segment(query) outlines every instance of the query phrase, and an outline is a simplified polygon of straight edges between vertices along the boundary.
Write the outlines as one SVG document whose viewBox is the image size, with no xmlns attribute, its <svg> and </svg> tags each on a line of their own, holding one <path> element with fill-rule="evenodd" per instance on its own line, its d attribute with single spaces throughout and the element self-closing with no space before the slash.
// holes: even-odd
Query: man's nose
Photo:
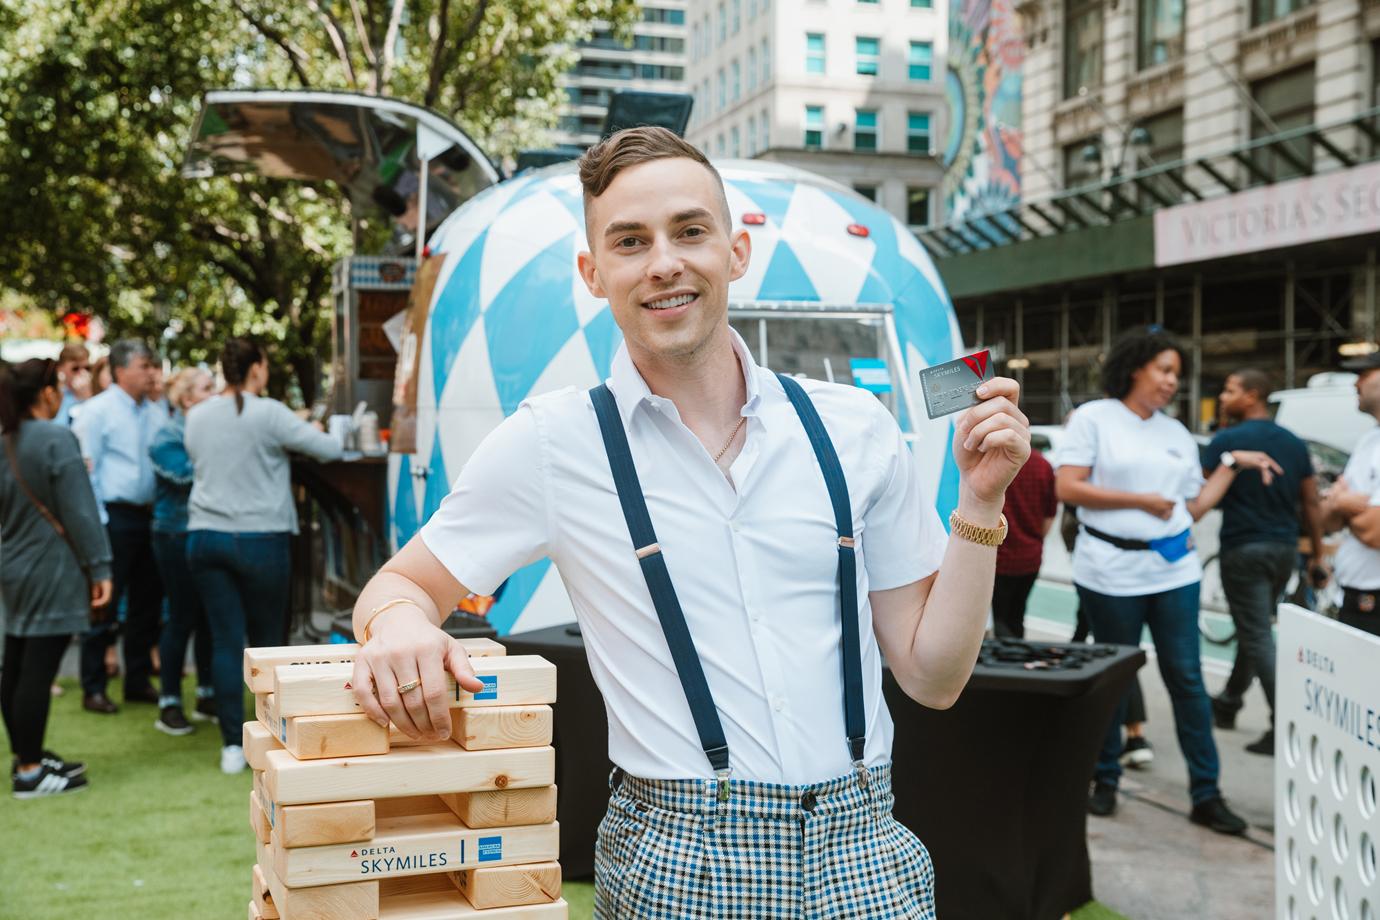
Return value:
<svg viewBox="0 0 1380 920">
<path fill-rule="evenodd" d="M 648 276 L 660 279 L 665 279 L 677 277 L 683 269 L 683 261 L 679 253 L 669 240 L 659 237 L 652 243 L 647 269 Z"/>
</svg>

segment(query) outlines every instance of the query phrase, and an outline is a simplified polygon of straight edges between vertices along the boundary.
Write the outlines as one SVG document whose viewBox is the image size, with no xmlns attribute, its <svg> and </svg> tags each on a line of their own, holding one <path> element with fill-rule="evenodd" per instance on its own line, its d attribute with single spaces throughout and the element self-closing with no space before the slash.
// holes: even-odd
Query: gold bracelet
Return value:
<svg viewBox="0 0 1380 920">
<path fill-rule="evenodd" d="M 983 546 L 997 547 L 1007 538 L 1008 526 L 1004 513 L 999 515 L 999 524 L 995 527 L 981 527 L 964 519 L 954 510 L 950 516 L 949 521 L 951 534 Z"/>
<path fill-rule="evenodd" d="M 376 607 L 371 611 L 368 619 L 364 625 L 361 632 L 365 644 L 370 640 L 370 627 L 378 616 L 390 609 L 405 604 L 411 604 L 421 609 L 419 605 L 413 600 L 406 598 L 395 598 Z"/>
</svg>

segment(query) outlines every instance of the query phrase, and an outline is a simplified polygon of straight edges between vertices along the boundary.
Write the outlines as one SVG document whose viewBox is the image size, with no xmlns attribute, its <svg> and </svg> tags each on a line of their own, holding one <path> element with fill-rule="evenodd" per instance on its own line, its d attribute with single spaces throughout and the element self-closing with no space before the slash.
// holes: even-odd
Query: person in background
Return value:
<svg viewBox="0 0 1380 920">
<path fill-rule="evenodd" d="M 111 598 L 111 551 L 77 441 L 67 427 L 51 423 L 62 402 L 56 361 L 33 358 L 14 367 L 0 367 L 0 419 L 7 461 L 0 463 L 0 529 L 4 535 L 4 551 L 0 559 L 0 584 L 7 613 L 3 671 L 0 675 L 0 709 L 14 756 L 11 773 L 13 795 L 24 800 L 79 790 L 87 784 L 85 765 L 65 759 L 43 748 L 51 700 L 50 689 L 71 636 L 86 629 L 94 609 L 104 609 Z"/>
<path fill-rule="evenodd" d="M 1272 390 L 1267 374 L 1247 367 L 1227 377 L 1218 402 L 1229 425 L 1215 436 L 1204 453 L 1204 475 L 1210 475 L 1220 465 L 1234 465 L 1234 450 L 1253 450 L 1268 454 L 1282 468 L 1268 485 L 1259 471 L 1247 470 L 1236 477 L 1220 504 L 1223 516 L 1219 539 L 1219 564 L 1222 583 L 1236 631 L 1237 649 L 1233 670 L 1221 694 L 1211 699 L 1215 723 L 1220 728 L 1233 728 L 1246 691 L 1257 676 L 1270 708 L 1270 730 L 1245 748 L 1250 753 L 1274 755 L 1275 644 L 1271 626 L 1274 610 L 1297 563 L 1300 523 L 1306 529 L 1310 543 L 1310 579 L 1319 587 L 1329 578 L 1322 554 L 1322 512 L 1312 464 L 1305 442 L 1271 420 L 1267 401 Z"/>
<path fill-rule="evenodd" d="M 83 343 L 68 343 L 61 349 L 57 362 L 58 373 L 61 386 L 62 403 L 54 419 L 59 425 L 70 426 L 73 420 L 72 409 L 91 396 L 91 375 L 89 351 Z"/>
<path fill-rule="evenodd" d="M 1205 483 L 1196 444 L 1184 425 L 1161 411 L 1175 398 L 1183 363 L 1182 350 L 1162 326 L 1127 331 L 1114 345 L 1101 372 L 1105 398 L 1080 406 L 1063 439 L 1057 460 L 1056 489 L 1061 500 L 1077 505 L 1081 529 L 1073 558 L 1073 576 L 1081 604 L 1087 609 L 1097 641 L 1138 647 L 1144 628 L 1149 625 L 1159 668 L 1172 702 L 1178 740 L 1188 767 L 1192 807 L 1189 820 L 1223 834 L 1243 834 L 1246 822 L 1228 808 L 1219 789 L 1220 764 L 1213 736 L 1211 707 L 1202 676 L 1198 624 L 1201 563 L 1193 547 L 1190 525 L 1218 503 L 1241 469 L 1251 468 L 1270 475 L 1280 469 L 1267 455 L 1254 451 L 1235 451 L 1233 466 L 1220 466 Z M 1108 727 L 1097 762 L 1088 810 L 1104 817 L 1115 811 L 1123 748 L 1121 733 L 1127 702 L 1124 697 Z"/>
<path fill-rule="evenodd" d="M 204 716 L 215 716 L 211 639 L 204 606 L 186 559 L 187 505 L 193 481 L 193 468 L 184 443 L 186 412 L 214 394 L 214 381 L 208 370 L 188 367 L 175 375 L 168 389 L 168 399 L 175 413 L 157 434 L 149 450 L 155 473 L 156 490 L 153 517 L 153 550 L 167 595 L 169 615 L 160 639 L 161 681 L 162 691 L 155 728 L 171 735 L 186 735 L 194 730 L 184 714 L 182 702 L 182 669 L 189 637 L 194 637 L 197 684 L 195 711 Z"/>
<path fill-rule="evenodd" d="M 1343 590 L 1343 600 L 1338 618 L 1342 623 L 1375 635 L 1380 634 L 1380 541 L 1380 429 L 1372 429 L 1357 442 L 1341 476 L 1323 498 L 1324 527 L 1328 532 L 1345 526 L 1346 531 L 1335 557 L 1334 572 L 1337 583 Z M 1344 362 L 1342 367 L 1357 372 L 1358 410 L 1380 420 L 1380 351 Z"/>
<path fill-rule="evenodd" d="M 221 770 L 229 774 L 246 767 L 241 743 L 243 715 L 242 658 L 247 636 L 251 646 L 283 645 L 290 591 L 290 537 L 297 529 L 296 510 L 290 484 L 289 452 L 303 453 L 323 461 L 341 458 L 341 443 L 297 416 L 281 402 L 262 396 L 270 378 L 267 355 L 257 343 L 240 337 L 227 340 L 221 358 L 221 369 L 226 385 L 222 393 L 196 406 L 187 416 L 185 444 L 195 472 L 189 500 L 187 559 L 205 608 L 213 641 L 213 673 L 218 717 L 223 739 Z"/>
<path fill-rule="evenodd" d="M 113 384 L 112 370 L 109 356 L 105 355 L 98 359 L 91 367 L 91 387 L 90 396 L 94 397 L 108 389 Z"/>
<path fill-rule="evenodd" d="M 1003 512 L 1009 527 L 1006 541 L 998 548 L 992 606 L 995 635 L 999 638 L 1023 638 L 1026 604 L 1042 564 L 1044 538 L 1052 528 L 1058 509 L 1055 493 L 1053 468 L 1040 452 L 1033 451 L 1007 488 Z"/>
<path fill-rule="evenodd" d="M 162 584 L 152 552 L 151 529 L 155 477 L 147 449 L 167 418 L 148 399 L 154 357 L 146 344 L 135 339 L 117 341 L 108 355 L 115 384 L 86 402 L 74 426 L 106 521 L 113 553 L 114 592 L 111 611 L 117 611 L 122 600 L 125 604 L 124 643 L 124 700 L 155 705 L 160 696 L 152 684 L 152 649 L 158 640 L 162 607 Z M 118 710 L 107 694 L 106 652 L 118 638 L 113 622 L 92 629 L 82 640 L 81 671 L 84 709 L 105 715 Z"/>
<path fill-rule="evenodd" d="M 156 362 L 151 369 L 151 380 L 148 398 L 150 402 L 159 408 L 170 419 L 174 410 L 166 391 L 163 366 Z"/>
</svg>

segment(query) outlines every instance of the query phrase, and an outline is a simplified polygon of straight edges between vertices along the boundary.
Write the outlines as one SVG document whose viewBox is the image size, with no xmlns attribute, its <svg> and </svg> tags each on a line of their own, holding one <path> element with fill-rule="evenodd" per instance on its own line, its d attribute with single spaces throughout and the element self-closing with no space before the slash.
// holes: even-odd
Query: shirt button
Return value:
<svg viewBox="0 0 1380 920">
<path fill-rule="evenodd" d="M 780 712 L 784 709 L 785 701 L 781 696 L 777 695 L 772 697 L 771 702 L 772 707 L 775 711 Z"/>
<path fill-rule="evenodd" d="M 760 613 L 755 610 L 750 611 L 750 618 L 751 622 L 755 623 L 759 623 L 761 619 Z"/>
<path fill-rule="evenodd" d="M 735 521 L 730 524 L 731 531 L 735 533 L 740 533 L 740 525 Z"/>
</svg>

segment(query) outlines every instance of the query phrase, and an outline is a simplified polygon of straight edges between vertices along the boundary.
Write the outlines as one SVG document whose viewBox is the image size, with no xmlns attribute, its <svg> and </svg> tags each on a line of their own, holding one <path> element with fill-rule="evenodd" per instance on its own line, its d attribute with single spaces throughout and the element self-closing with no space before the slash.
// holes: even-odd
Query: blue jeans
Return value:
<svg viewBox="0 0 1380 920">
<path fill-rule="evenodd" d="M 1177 737 L 1188 768 L 1191 800 L 1196 805 L 1219 796 L 1220 765 L 1212 731 L 1211 705 L 1202 677 L 1198 623 L 1199 583 L 1151 595 L 1122 597 L 1105 595 L 1076 585 L 1081 605 L 1089 614 L 1097 642 L 1139 646 L 1143 628 L 1149 625 L 1162 677 L 1171 697 Z M 1128 701 L 1123 697 L 1104 739 L 1095 770 L 1095 780 L 1116 785 L 1121 774 L 1120 757 L 1123 746 L 1121 731 Z"/>
<path fill-rule="evenodd" d="M 161 685 L 164 704 L 181 703 L 182 668 L 189 639 L 194 641 L 197 683 L 199 688 L 212 686 L 212 664 L 211 641 L 204 606 L 187 560 L 186 549 L 187 533 L 154 530 L 152 534 L 152 549 L 162 579 L 168 603 L 168 618 L 160 638 Z"/>
<path fill-rule="evenodd" d="M 242 660 L 247 638 L 251 646 L 283 645 L 291 578 L 290 537 L 288 533 L 235 533 L 193 529 L 188 534 L 187 559 L 205 608 L 213 643 L 213 674 L 219 722 L 225 745 L 241 744 L 244 717 Z"/>
</svg>

